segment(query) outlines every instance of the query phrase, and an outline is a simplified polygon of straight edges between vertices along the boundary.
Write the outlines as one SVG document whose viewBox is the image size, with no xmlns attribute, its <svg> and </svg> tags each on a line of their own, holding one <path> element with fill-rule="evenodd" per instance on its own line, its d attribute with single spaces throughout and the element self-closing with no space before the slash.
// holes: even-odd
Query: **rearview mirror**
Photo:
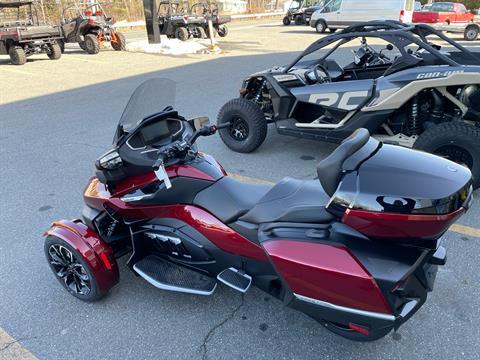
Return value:
<svg viewBox="0 0 480 360">
<path fill-rule="evenodd" d="M 189 121 L 193 122 L 195 130 L 199 130 L 206 125 L 207 125 L 211 122 L 210 121 L 208 117 L 198 117 L 191 120 Z"/>
</svg>

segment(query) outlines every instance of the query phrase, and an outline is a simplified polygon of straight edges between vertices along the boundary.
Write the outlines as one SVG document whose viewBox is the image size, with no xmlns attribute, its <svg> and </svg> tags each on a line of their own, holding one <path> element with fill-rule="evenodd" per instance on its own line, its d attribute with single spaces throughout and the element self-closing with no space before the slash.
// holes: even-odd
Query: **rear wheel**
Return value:
<svg viewBox="0 0 480 360">
<path fill-rule="evenodd" d="M 327 28 L 327 24 L 323 20 L 319 20 L 316 22 L 315 29 L 317 33 L 320 33 L 324 34 Z"/>
<path fill-rule="evenodd" d="M 26 58 L 26 54 L 23 48 L 19 46 L 11 46 L 9 50 L 9 54 L 11 61 L 13 65 L 23 65 L 25 64 L 27 60 Z"/>
<path fill-rule="evenodd" d="M 226 37 L 228 33 L 228 27 L 225 25 L 221 25 L 219 26 L 217 31 L 219 36 L 222 37 Z"/>
<path fill-rule="evenodd" d="M 206 39 L 207 37 L 207 36 L 206 32 L 204 28 L 200 26 L 199 26 L 196 28 L 198 36 L 201 39 Z"/>
<path fill-rule="evenodd" d="M 61 58 L 62 52 L 60 45 L 56 43 L 48 45 L 48 49 L 49 51 L 47 55 L 52 60 L 57 60 Z"/>
<path fill-rule="evenodd" d="M 360 333 L 360 332 L 353 330 L 348 327 L 344 325 L 325 320 L 321 321 L 321 322 L 324 327 L 328 330 L 336 334 L 337 335 L 341 336 L 350 340 L 362 342 L 374 341 L 384 337 L 393 329 L 389 328 L 370 331 L 368 335 Z"/>
<path fill-rule="evenodd" d="M 303 16 L 301 15 L 297 15 L 295 18 L 295 25 L 302 25 L 304 21 L 303 20 Z"/>
<path fill-rule="evenodd" d="M 57 42 L 60 47 L 62 55 L 65 51 L 65 41 L 63 40 L 58 40 Z"/>
<path fill-rule="evenodd" d="M 477 40 L 479 33 L 479 27 L 474 25 L 472 26 L 468 26 L 465 30 L 464 35 L 464 39 L 468 41 L 473 41 Z"/>
<path fill-rule="evenodd" d="M 86 34 L 85 37 L 84 43 L 85 51 L 89 54 L 98 54 L 100 50 L 100 43 L 96 35 L 92 34 Z"/>
<path fill-rule="evenodd" d="M 217 118 L 217 124 L 221 125 L 226 123 L 230 123 L 230 127 L 219 130 L 221 139 L 228 147 L 234 151 L 242 153 L 249 153 L 257 149 L 265 140 L 267 132 L 267 123 L 264 114 L 258 106 L 250 101 L 242 98 L 238 98 L 229 101 L 221 108 Z"/>
<path fill-rule="evenodd" d="M 79 41 L 78 44 L 81 49 L 86 52 L 87 51 L 85 46 L 85 42 L 83 41 Z"/>
<path fill-rule="evenodd" d="M 82 255 L 63 240 L 54 236 L 47 236 L 44 246 L 44 252 L 50 267 L 57 279 L 68 292 L 79 299 L 85 301 L 90 302 L 98 300 L 104 295 L 100 291 L 96 280 L 88 266 L 83 259 Z"/>
<path fill-rule="evenodd" d="M 291 24 L 291 21 L 289 17 L 287 16 L 285 16 L 282 21 L 283 23 L 283 25 L 287 26 Z"/>
<path fill-rule="evenodd" d="M 189 36 L 188 30 L 187 29 L 183 27 L 180 27 L 175 30 L 175 37 L 178 39 L 182 41 L 184 41 L 188 40 Z"/>
<path fill-rule="evenodd" d="M 125 51 L 126 49 L 126 40 L 125 36 L 121 33 L 119 32 L 115 32 L 115 40 L 112 39 L 111 44 L 112 48 L 116 51 Z"/>
<path fill-rule="evenodd" d="M 414 148 L 435 154 L 446 158 L 452 161 L 468 167 L 472 173 L 474 181 L 474 188 L 480 187 L 480 129 L 460 121 L 454 122 L 449 122 L 430 127 L 419 136 L 414 145 Z"/>
</svg>

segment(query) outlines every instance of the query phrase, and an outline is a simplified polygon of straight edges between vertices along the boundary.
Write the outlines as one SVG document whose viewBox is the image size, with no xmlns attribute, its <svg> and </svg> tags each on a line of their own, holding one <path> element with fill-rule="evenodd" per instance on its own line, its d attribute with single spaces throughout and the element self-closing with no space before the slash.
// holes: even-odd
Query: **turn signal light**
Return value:
<svg viewBox="0 0 480 360">
<path fill-rule="evenodd" d="M 103 13 L 103 11 L 99 9 L 99 10 L 96 11 L 96 15 L 102 15 Z"/>
<path fill-rule="evenodd" d="M 92 15 L 92 11 L 90 10 L 86 10 L 84 14 L 88 17 Z"/>
</svg>

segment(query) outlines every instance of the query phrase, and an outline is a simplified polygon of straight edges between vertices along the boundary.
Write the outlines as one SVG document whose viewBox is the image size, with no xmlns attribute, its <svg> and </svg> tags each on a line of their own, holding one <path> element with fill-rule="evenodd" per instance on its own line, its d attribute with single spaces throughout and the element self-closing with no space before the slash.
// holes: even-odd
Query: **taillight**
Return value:
<svg viewBox="0 0 480 360">
<path fill-rule="evenodd" d="M 92 11 L 90 10 L 85 10 L 85 14 L 84 12 L 85 16 L 87 16 L 88 17 L 92 15 Z"/>
<path fill-rule="evenodd" d="M 403 23 L 405 18 L 405 11 L 403 8 L 400 12 L 399 21 Z"/>
<path fill-rule="evenodd" d="M 102 15 L 103 13 L 103 11 L 99 9 L 99 10 L 96 11 L 96 15 Z"/>
</svg>

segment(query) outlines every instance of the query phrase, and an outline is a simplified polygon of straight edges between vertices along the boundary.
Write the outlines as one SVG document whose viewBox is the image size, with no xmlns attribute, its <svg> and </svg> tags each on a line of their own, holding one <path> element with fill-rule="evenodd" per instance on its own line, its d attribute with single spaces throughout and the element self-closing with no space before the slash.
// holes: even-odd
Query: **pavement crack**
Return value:
<svg viewBox="0 0 480 360">
<path fill-rule="evenodd" d="M 6 350 L 12 346 L 13 345 L 22 341 L 37 339 L 39 337 L 37 336 L 33 337 L 26 337 L 18 339 L 8 342 L 2 347 L 0 348 L 0 352 L 2 352 Z"/>
<path fill-rule="evenodd" d="M 204 338 L 202 344 L 200 348 L 202 353 L 202 360 L 207 360 L 208 358 L 208 344 L 213 337 L 216 331 L 217 330 L 222 327 L 227 323 L 234 318 L 237 312 L 243 307 L 244 303 L 244 294 L 242 294 L 241 297 L 241 301 L 239 305 L 232 311 L 220 322 L 212 327 Z"/>
</svg>

